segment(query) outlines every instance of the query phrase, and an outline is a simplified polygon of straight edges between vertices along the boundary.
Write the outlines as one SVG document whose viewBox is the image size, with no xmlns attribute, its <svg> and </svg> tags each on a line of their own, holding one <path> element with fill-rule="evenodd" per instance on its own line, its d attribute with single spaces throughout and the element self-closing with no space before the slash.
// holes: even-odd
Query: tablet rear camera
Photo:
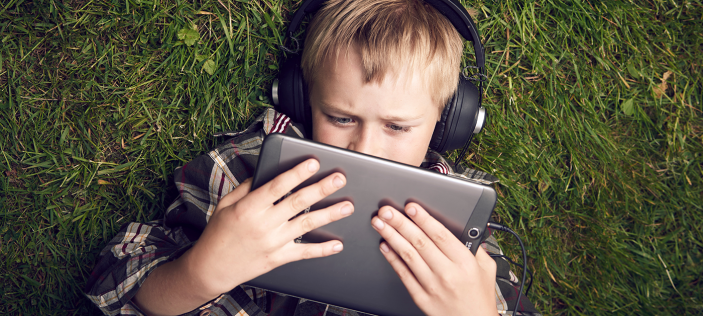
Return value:
<svg viewBox="0 0 703 316">
<path fill-rule="evenodd" d="M 480 232 L 478 228 L 473 228 L 469 230 L 468 235 L 469 237 L 473 238 L 477 238 L 480 234 Z"/>
</svg>

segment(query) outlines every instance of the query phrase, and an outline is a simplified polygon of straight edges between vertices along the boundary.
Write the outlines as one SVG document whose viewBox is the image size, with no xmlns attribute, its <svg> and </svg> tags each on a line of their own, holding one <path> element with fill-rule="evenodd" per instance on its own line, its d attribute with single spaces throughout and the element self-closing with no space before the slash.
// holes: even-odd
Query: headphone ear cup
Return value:
<svg viewBox="0 0 703 316">
<path fill-rule="evenodd" d="M 452 96 L 444 107 L 439 120 L 437 121 L 429 146 L 432 149 L 438 152 L 443 153 L 440 149 L 444 144 L 443 140 L 447 123 L 447 119 L 454 110 L 455 101 L 456 97 L 456 91 L 455 94 Z"/>
<path fill-rule="evenodd" d="M 280 68 L 278 78 L 274 83 L 272 90 L 272 98 L 274 102 L 274 108 L 275 110 L 288 116 L 295 122 L 301 123 L 307 128 L 310 124 L 310 110 L 307 105 L 306 86 L 304 82 L 300 65 L 300 55 L 293 55 L 284 61 Z"/>
<path fill-rule="evenodd" d="M 479 89 L 471 82 L 460 75 L 459 84 L 455 93 L 445 106 L 440 119 L 437 123 L 430 144 L 430 148 L 440 153 L 460 148 L 465 144 L 473 133 L 476 125 L 480 104 L 479 105 L 480 96 Z"/>
</svg>

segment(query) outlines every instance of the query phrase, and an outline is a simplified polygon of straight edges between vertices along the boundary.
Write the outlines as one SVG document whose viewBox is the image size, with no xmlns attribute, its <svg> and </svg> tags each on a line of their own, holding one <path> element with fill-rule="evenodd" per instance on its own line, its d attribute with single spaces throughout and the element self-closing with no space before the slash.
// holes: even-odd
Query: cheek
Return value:
<svg viewBox="0 0 703 316">
<path fill-rule="evenodd" d="M 322 131 L 323 127 L 323 122 L 320 118 L 320 114 L 314 106 L 312 108 L 312 140 L 318 142 L 323 142 L 321 138 L 324 134 Z"/>
<path fill-rule="evenodd" d="M 428 150 L 429 146 L 434 130 L 434 124 L 428 124 L 425 130 L 415 139 L 415 143 L 413 148 L 415 148 L 415 161 L 414 165 L 419 167 L 422 163 Z"/>
<path fill-rule="evenodd" d="M 333 126 L 324 118 L 313 116 L 313 132 L 312 139 L 317 142 L 325 144 L 339 147 L 341 144 L 342 136 L 338 129 Z"/>
<path fill-rule="evenodd" d="M 433 127 L 429 132 L 425 130 L 410 137 L 408 137 L 402 140 L 396 140 L 389 142 L 393 148 L 389 154 L 389 159 L 392 160 L 419 167 L 422 163 L 425 157 L 431 138 Z"/>
</svg>

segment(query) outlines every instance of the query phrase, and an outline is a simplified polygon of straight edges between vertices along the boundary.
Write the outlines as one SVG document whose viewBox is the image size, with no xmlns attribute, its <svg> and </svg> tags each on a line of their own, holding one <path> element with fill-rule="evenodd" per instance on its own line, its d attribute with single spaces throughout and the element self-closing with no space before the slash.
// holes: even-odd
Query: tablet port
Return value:
<svg viewBox="0 0 703 316">
<path fill-rule="evenodd" d="M 469 237 L 473 238 L 477 238 L 479 236 L 480 232 L 478 228 L 473 228 L 469 230 L 468 235 Z"/>
</svg>

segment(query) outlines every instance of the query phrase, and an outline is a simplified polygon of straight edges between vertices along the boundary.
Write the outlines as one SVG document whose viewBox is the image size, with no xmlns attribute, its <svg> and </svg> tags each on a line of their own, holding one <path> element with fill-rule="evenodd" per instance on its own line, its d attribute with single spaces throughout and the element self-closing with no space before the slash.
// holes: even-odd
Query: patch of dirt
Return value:
<svg viewBox="0 0 703 316">
<path fill-rule="evenodd" d="M 18 170 L 22 170 L 16 165 L 11 165 L 11 170 L 7 171 L 5 171 L 5 176 L 7 176 L 9 183 L 18 184 L 22 185 L 22 181 L 19 179 L 20 173 Z"/>
</svg>

